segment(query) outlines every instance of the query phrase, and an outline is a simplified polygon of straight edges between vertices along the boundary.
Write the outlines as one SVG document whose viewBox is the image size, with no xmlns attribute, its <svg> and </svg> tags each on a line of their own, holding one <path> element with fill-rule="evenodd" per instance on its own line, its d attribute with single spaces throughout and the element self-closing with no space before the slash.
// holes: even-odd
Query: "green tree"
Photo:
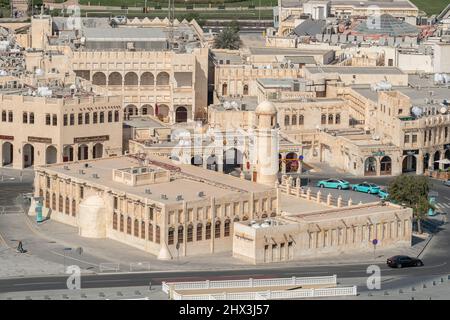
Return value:
<svg viewBox="0 0 450 320">
<path fill-rule="evenodd" d="M 421 221 L 425 219 L 427 212 L 430 208 L 435 209 L 429 202 L 428 195 L 430 187 L 428 178 L 424 176 L 402 175 L 394 179 L 389 185 L 388 190 L 389 195 L 388 200 L 400 204 L 410 207 L 413 209 L 414 218 L 417 222 L 419 233 L 422 233 Z"/>
<path fill-rule="evenodd" d="M 241 44 L 241 40 L 239 35 L 239 31 L 234 26 L 230 25 L 215 37 L 214 42 L 214 47 L 217 49 L 230 49 L 235 50 L 239 49 L 239 48 Z"/>
</svg>

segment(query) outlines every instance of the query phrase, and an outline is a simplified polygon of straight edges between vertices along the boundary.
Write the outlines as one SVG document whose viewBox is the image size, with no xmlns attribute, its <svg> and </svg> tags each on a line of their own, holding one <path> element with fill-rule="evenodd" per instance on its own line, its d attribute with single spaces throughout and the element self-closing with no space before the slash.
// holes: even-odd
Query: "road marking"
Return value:
<svg viewBox="0 0 450 320">
<path fill-rule="evenodd" d="M 16 284 L 14 283 L 11 285 L 16 286 L 25 286 L 34 285 L 51 284 L 61 284 L 58 282 L 29 282 L 31 283 Z"/>
</svg>

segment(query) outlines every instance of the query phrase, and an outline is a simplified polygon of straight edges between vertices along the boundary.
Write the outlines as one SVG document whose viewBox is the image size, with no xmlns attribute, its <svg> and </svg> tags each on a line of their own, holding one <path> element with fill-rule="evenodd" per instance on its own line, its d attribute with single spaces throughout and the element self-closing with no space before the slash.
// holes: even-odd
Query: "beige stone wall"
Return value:
<svg viewBox="0 0 450 320">
<path fill-rule="evenodd" d="M 342 217 L 306 222 L 301 219 L 293 220 L 286 215 L 276 219 L 281 225 L 255 229 L 243 223 L 235 223 L 233 239 L 233 256 L 255 264 L 295 260 L 306 258 L 321 258 L 346 253 L 373 252 L 372 239 L 378 239 L 379 243 L 376 248 L 383 249 L 398 247 L 407 247 L 411 246 L 412 230 L 412 209 L 397 207 L 393 210 L 385 211 L 381 205 L 378 212 L 363 214 L 355 216 L 346 215 L 347 210 L 350 214 L 352 209 L 342 209 Z M 327 215 L 325 210 L 321 215 Z"/>
<path fill-rule="evenodd" d="M 2 148 L 0 148 L 0 157 L 2 161 L 2 166 L 11 166 L 17 169 L 21 169 L 28 166 L 82 159 L 91 159 L 95 157 L 118 155 L 122 154 L 122 120 L 121 101 L 120 97 L 100 97 L 68 98 L 64 99 L 15 95 L 0 95 L 0 141 Z M 89 113 L 90 123 L 85 125 L 85 115 Z M 78 124 L 80 113 L 83 117 L 83 124 Z M 88 148 L 86 152 L 79 150 L 79 146 Z M 93 124 L 95 112 L 97 116 L 97 123 Z M 101 112 L 105 116 L 101 124 Z M 71 125 L 71 117 L 73 117 L 73 125 Z M 94 155 L 94 148 L 97 144 L 96 151 Z M 65 118 L 68 125 L 64 125 Z M 111 122 L 108 114 L 111 113 Z"/>
</svg>

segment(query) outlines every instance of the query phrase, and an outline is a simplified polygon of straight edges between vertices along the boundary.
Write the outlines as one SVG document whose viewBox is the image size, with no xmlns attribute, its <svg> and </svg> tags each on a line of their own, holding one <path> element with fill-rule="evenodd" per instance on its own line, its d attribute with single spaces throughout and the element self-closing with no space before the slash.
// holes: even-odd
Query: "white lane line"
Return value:
<svg viewBox="0 0 450 320">
<path fill-rule="evenodd" d="M 50 284 L 54 284 L 58 282 L 29 282 L 31 283 L 15 284 L 14 283 L 11 285 L 16 286 L 24 286 L 35 285 Z"/>
</svg>

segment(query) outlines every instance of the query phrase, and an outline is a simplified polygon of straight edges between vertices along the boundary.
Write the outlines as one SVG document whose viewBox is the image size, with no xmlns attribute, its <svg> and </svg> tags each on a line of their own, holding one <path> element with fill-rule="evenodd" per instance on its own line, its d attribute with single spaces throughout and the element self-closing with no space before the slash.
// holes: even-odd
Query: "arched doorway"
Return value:
<svg viewBox="0 0 450 320">
<path fill-rule="evenodd" d="M 222 95 L 225 96 L 226 96 L 228 92 L 227 91 L 227 83 L 223 83 L 222 86 Z"/>
<path fill-rule="evenodd" d="M 374 157 L 370 157 L 365 160 L 364 170 L 364 174 L 365 176 L 369 176 L 376 175 L 376 171 L 377 167 L 376 159 Z"/>
<path fill-rule="evenodd" d="M 428 170 L 430 166 L 429 162 L 430 158 L 430 154 L 428 153 L 426 153 L 423 158 L 423 166 L 424 170 Z"/>
<path fill-rule="evenodd" d="M 52 164 L 57 162 L 57 151 L 56 147 L 52 146 L 48 146 L 46 150 L 46 161 L 45 159 L 46 164 Z"/>
<path fill-rule="evenodd" d="M 179 123 L 180 122 L 187 122 L 188 115 L 187 110 L 185 107 L 179 107 L 176 109 L 175 122 Z"/>
<path fill-rule="evenodd" d="M 241 168 L 242 166 L 243 160 L 243 156 L 241 151 L 236 148 L 230 148 L 224 152 L 224 173 L 229 173 L 233 171 L 237 168 Z"/>
<path fill-rule="evenodd" d="M 160 72 L 157 76 L 156 81 L 156 85 L 169 85 L 170 76 L 169 75 L 167 72 Z"/>
<path fill-rule="evenodd" d="M 152 73 L 150 72 L 145 72 L 141 75 L 140 84 L 143 86 L 149 86 L 154 85 L 154 77 Z"/>
<path fill-rule="evenodd" d="M 23 147 L 22 151 L 23 153 L 23 164 L 24 168 L 26 168 L 34 165 L 34 146 L 30 144 L 25 144 Z"/>
<path fill-rule="evenodd" d="M 73 161 L 73 147 L 69 145 L 63 148 L 63 162 L 72 161 Z"/>
<path fill-rule="evenodd" d="M 380 161 L 380 174 L 383 175 L 391 175 L 392 171 L 392 161 L 390 157 L 388 156 L 384 156 Z"/>
<path fill-rule="evenodd" d="M 154 115 L 154 111 L 152 106 L 148 104 L 146 104 L 141 107 L 141 115 L 149 115 L 153 116 Z"/>
<path fill-rule="evenodd" d="M 136 73 L 132 72 L 129 72 L 125 74 L 124 81 L 124 85 L 127 86 L 134 86 L 138 85 L 138 77 Z"/>
<path fill-rule="evenodd" d="M 438 161 L 440 160 L 440 152 L 438 151 L 436 151 L 433 158 L 433 166 L 434 170 L 439 170 L 440 165 Z"/>
<path fill-rule="evenodd" d="M 130 116 L 138 115 L 138 108 L 134 105 L 127 105 L 124 110 L 124 119 L 128 120 Z"/>
<path fill-rule="evenodd" d="M 166 118 L 168 117 L 169 113 L 169 107 L 167 105 L 163 104 L 159 105 L 157 105 L 156 110 L 156 116 L 161 119 Z"/>
<path fill-rule="evenodd" d="M 13 160 L 13 144 L 9 142 L 4 142 L 2 146 L 2 165 L 4 166 L 12 164 Z"/>
<path fill-rule="evenodd" d="M 83 144 L 78 147 L 78 160 L 87 160 L 88 158 L 88 146 L 84 144 Z"/>
<path fill-rule="evenodd" d="M 402 166 L 402 172 L 404 173 L 411 172 L 415 172 L 416 170 L 417 164 L 417 160 L 415 156 L 413 155 L 408 155 L 403 159 Z"/>
<path fill-rule="evenodd" d="M 103 155 L 103 145 L 100 143 L 96 143 L 93 148 L 93 158 L 101 158 Z"/>
<path fill-rule="evenodd" d="M 94 85 L 98 85 L 102 86 L 106 85 L 106 75 L 102 72 L 97 72 L 93 74 L 92 82 Z"/>
<path fill-rule="evenodd" d="M 293 172 L 297 172 L 299 164 L 298 163 L 298 157 L 296 153 L 292 152 L 291 152 L 286 155 L 286 173 Z"/>
<path fill-rule="evenodd" d="M 207 169 L 209 170 L 218 171 L 217 159 L 215 155 L 211 155 L 207 160 Z"/>
<path fill-rule="evenodd" d="M 122 75 L 118 72 L 112 72 L 108 77 L 108 85 L 113 86 L 122 86 Z"/>
<path fill-rule="evenodd" d="M 204 165 L 203 164 L 203 158 L 199 155 L 195 155 L 195 156 L 191 158 L 191 165 L 200 166 Z"/>
</svg>

